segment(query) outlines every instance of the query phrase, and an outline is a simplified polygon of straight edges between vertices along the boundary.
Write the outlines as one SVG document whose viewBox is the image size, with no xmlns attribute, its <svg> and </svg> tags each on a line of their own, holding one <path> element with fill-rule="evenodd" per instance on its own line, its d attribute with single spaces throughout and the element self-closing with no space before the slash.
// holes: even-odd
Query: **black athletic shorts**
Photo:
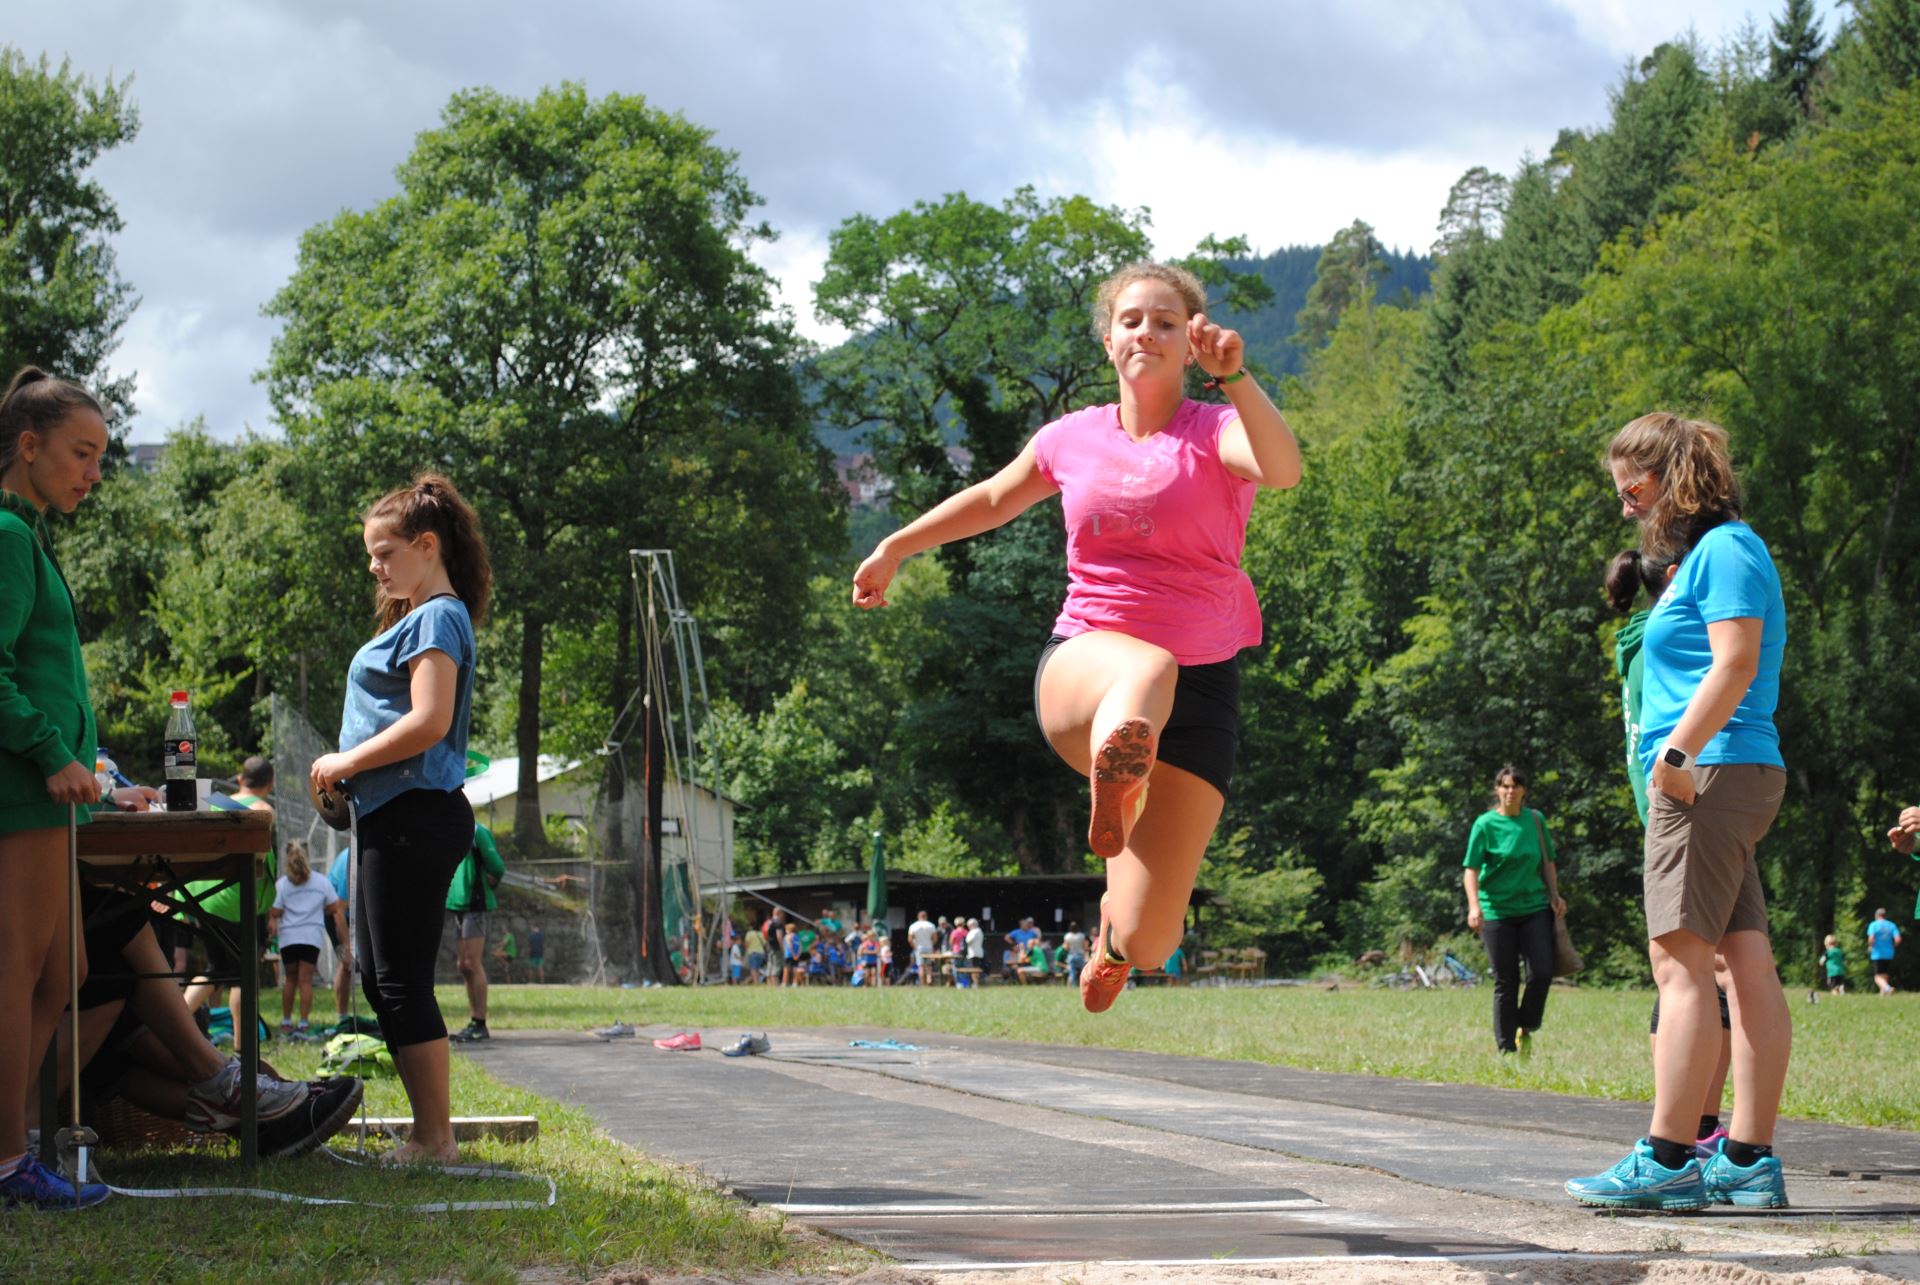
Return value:
<svg viewBox="0 0 1920 1285">
<path fill-rule="evenodd" d="M 1722 1027 L 1728 1031 L 1731 1027 L 1730 1012 L 1727 993 L 1716 985 Z M 1659 1022 L 1660 1008 L 1658 996 L 1656 995 L 1651 1014 L 1649 1030 L 1650 1035 L 1657 1034 Z"/>
<path fill-rule="evenodd" d="M 1239 739 L 1240 672 L 1237 657 L 1206 665 L 1179 665 L 1172 709 L 1157 748 L 1157 760 L 1188 771 L 1213 785 L 1224 797 L 1230 793 Z M 1034 679 L 1034 709 L 1038 720 L 1040 678 L 1054 651 L 1067 639 L 1057 635 L 1050 637 L 1039 656 Z"/>
<path fill-rule="evenodd" d="M 283 966 L 300 963 L 304 963 L 317 968 L 319 957 L 319 946 L 294 944 L 281 946 L 279 952 Z"/>
</svg>

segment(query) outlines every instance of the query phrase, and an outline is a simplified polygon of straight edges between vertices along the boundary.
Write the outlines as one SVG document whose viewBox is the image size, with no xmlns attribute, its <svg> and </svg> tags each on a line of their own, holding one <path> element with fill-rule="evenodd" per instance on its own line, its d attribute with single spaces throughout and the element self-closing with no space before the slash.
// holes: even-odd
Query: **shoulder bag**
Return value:
<svg viewBox="0 0 1920 1285">
<path fill-rule="evenodd" d="M 1554 934 L 1554 956 L 1552 974 L 1555 978 L 1570 976 L 1584 970 L 1584 960 L 1572 943 L 1564 915 L 1555 913 L 1552 917 Z M 1551 896 L 1552 890 L 1545 877 L 1548 846 L 1539 814 L 1534 811 L 1533 816 L 1540 855 L 1543 886 L 1548 886 Z"/>
</svg>

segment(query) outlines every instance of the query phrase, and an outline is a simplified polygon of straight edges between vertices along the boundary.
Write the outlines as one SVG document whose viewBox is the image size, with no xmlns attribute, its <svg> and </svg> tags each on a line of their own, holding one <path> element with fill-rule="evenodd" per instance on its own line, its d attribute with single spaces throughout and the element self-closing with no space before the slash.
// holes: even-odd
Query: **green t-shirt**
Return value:
<svg viewBox="0 0 1920 1285">
<path fill-rule="evenodd" d="M 1524 807 L 1519 818 L 1508 818 L 1494 809 L 1482 814 L 1473 824 L 1462 866 L 1479 870 L 1479 900 L 1482 917 L 1491 920 L 1520 918 L 1546 908 L 1549 904 L 1541 870 L 1541 858 L 1537 834 L 1545 833 L 1549 859 L 1558 862 L 1553 842 L 1536 810 Z"/>
<path fill-rule="evenodd" d="M 1177 946 L 1174 950 L 1162 964 L 1162 969 L 1169 977 L 1176 977 L 1180 975 L 1184 966 L 1184 948 Z"/>
<path fill-rule="evenodd" d="M 504 878 L 505 868 L 494 838 L 486 825 L 476 823 L 470 850 L 459 864 L 449 885 L 445 906 L 448 911 L 456 913 L 478 913 L 494 911 L 497 907 L 497 900 L 492 889 Z"/>
<path fill-rule="evenodd" d="M 196 897 L 201 898 L 206 913 L 236 924 L 240 922 L 240 886 L 237 881 L 220 888 L 221 881 L 192 881 L 185 886 Z M 277 832 L 270 830 L 269 847 L 265 855 L 266 873 L 257 880 L 257 914 L 264 914 L 271 909 L 276 893 L 276 883 L 279 876 L 277 853 Z M 232 795 L 234 802 L 250 806 L 264 800 L 248 792 Z"/>
<path fill-rule="evenodd" d="M 1030 948 L 1027 958 L 1021 967 L 1051 972 L 1052 962 L 1050 951 L 1043 944 L 1036 942 Z"/>
<path fill-rule="evenodd" d="M 503 956 L 509 960 L 517 959 L 517 943 L 514 933 L 509 929 L 503 935 L 501 946 Z"/>
<path fill-rule="evenodd" d="M 1844 976 L 1846 969 L 1844 949 L 1836 946 L 1825 949 L 1825 967 L 1827 978 L 1832 979 Z"/>
<path fill-rule="evenodd" d="M 1633 613 L 1616 636 L 1616 670 L 1621 679 L 1626 768 L 1635 807 L 1642 825 L 1647 823 L 1649 805 L 1647 778 L 1639 754 L 1640 721 L 1644 675 L 1644 658 L 1642 646 L 1646 625 L 1652 610 L 1648 608 Z"/>
</svg>

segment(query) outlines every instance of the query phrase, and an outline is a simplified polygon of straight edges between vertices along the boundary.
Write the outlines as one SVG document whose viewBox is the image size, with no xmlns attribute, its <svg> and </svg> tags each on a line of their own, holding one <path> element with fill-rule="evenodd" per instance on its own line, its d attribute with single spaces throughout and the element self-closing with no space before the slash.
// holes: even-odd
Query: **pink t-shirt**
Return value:
<svg viewBox="0 0 1920 1285">
<path fill-rule="evenodd" d="M 1095 630 L 1113 630 L 1165 648 L 1183 665 L 1222 662 L 1261 640 L 1262 628 L 1256 595 L 1239 563 L 1257 486 L 1228 472 L 1218 456 L 1220 430 L 1238 415 L 1232 406 L 1185 401 L 1168 427 L 1138 443 L 1121 428 L 1118 405 L 1108 404 L 1071 413 L 1041 428 L 1032 441 L 1040 472 L 1060 489 L 1067 536 L 1068 593 L 1053 631 L 1064 638 Z"/>
</svg>

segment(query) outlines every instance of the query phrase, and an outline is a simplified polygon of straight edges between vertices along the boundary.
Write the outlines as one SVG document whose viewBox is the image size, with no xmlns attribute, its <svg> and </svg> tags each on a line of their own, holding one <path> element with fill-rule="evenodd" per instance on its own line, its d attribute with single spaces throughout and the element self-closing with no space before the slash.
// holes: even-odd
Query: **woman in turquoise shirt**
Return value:
<svg viewBox="0 0 1920 1285">
<path fill-rule="evenodd" d="M 71 1210 L 100 1203 L 110 1194 L 102 1184 L 76 1189 L 27 1153 L 24 1109 L 30 1084 L 69 999 L 68 819 L 71 807 L 93 805 L 99 794 L 92 768 L 97 742 L 71 594 L 56 563 L 46 522 L 48 510 L 70 515 L 98 481 L 109 437 L 100 403 L 83 390 L 29 366 L 15 376 L 0 403 L 0 1030 L 9 1034 L 0 1044 L 0 1204 Z"/>
<path fill-rule="evenodd" d="M 1782 805 L 1786 776 L 1774 720 L 1787 627 L 1780 581 L 1765 543 L 1745 522 L 1724 428 L 1658 412 L 1631 422 L 1616 435 L 1606 456 L 1624 516 L 1642 522 L 1642 552 L 1653 559 L 1687 551 L 1646 624 L 1640 759 L 1649 781 L 1649 811 L 1644 843 L 1644 903 L 1662 1020 L 1655 1056 L 1655 1101 L 1650 1131 L 1612 1171 L 1567 1183 L 1568 1193 L 1585 1204 L 1688 1210 L 1712 1202 L 1782 1208 L 1787 1202 L 1781 1167 L 1770 1149 L 1791 1045 L 1791 1021 L 1775 964 L 1755 852 Z M 1725 1146 L 1701 1165 L 1691 1131 L 1721 1047 L 1714 970 L 1716 950 L 1726 961 L 1734 1039 L 1735 1110 Z"/>
</svg>

